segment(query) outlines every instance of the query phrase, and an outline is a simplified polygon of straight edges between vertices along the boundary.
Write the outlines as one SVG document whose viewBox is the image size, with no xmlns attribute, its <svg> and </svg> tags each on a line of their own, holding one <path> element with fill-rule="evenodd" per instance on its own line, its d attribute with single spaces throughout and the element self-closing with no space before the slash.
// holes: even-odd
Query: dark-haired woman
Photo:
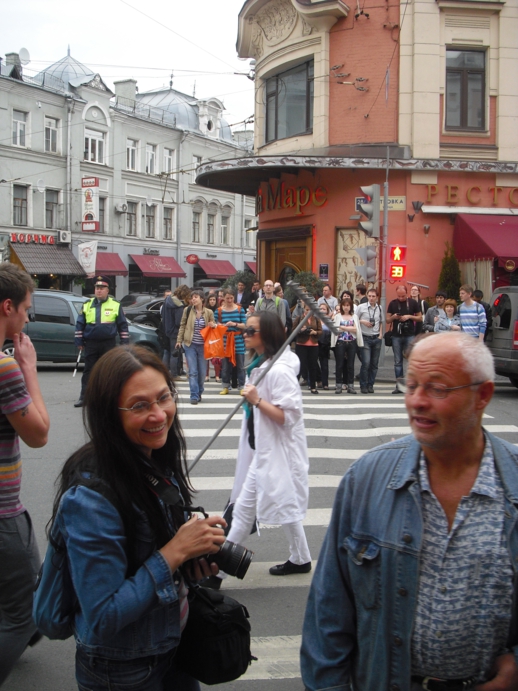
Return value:
<svg viewBox="0 0 518 691">
<path fill-rule="evenodd" d="M 178 335 L 177 346 L 183 345 L 188 365 L 189 371 L 190 403 L 195 406 L 200 401 L 203 393 L 207 366 L 204 353 L 204 341 L 201 331 L 208 325 L 215 327 L 214 315 L 212 311 L 204 307 L 204 292 L 196 290 L 191 293 L 191 305 L 184 310 Z"/>
<path fill-rule="evenodd" d="M 212 358 L 210 361 L 214 367 L 215 379 L 217 383 L 221 382 L 222 361 L 221 358 Z M 207 306 L 215 315 L 218 308 L 218 299 L 216 293 L 209 293 L 207 300 Z M 209 381 L 209 360 L 207 364 L 206 376 L 205 381 Z"/>
<path fill-rule="evenodd" d="M 257 386 L 256 381 L 271 359 L 283 346 L 286 338 L 283 324 L 277 314 L 270 312 L 260 312 L 248 318 L 244 333 L 246 345 L 252 359 L 247 369 L 248 378 L 242 394 L 246 400 L 240 439 L 234 484 L 230 501 L 234 504 L 232 524 L 227 539 L 240 544 L 245 544 L 256 519 L 261 523 L 282 526 L 289 543 L 289 558 L 285 563 L 270 567 L 271 575 L 286 575 L 298 573 L 308 573 L 311 569 L 311 558 L 302 522 L 306 514 L 308 502 L 308 473 L 309 465 L 303 415 L 302 396 L 297 378 L 299 367 L 298 358 L 288 347 Z M 222 583 L 219 577 L 211 577 L 208 584 L 217 588 Z"/>
<path fill-rule="evenodd" d="M 336 372 L 336 383 L 335 394 L 341 394 L 344 388 L 349 394 L 356 394 L 354 387 L 354 364 L 357 348 L 363 346 L 363 339 L 360 324 L 354 312 L 354 304 L 350 298 L 345 297 L 341 300 L 339 311 L 334 318 L 334 322 L 341 333 L 337 336 L 332 333 L 331 342 L 331 346 L 335 348 Z"/>
<path fill-rule="evenodd" d="M 80 691 L 110 691 L 114 689 L 137 689 L 141 691 L 192 690 L 200 688 L 198 683 L 175 668 L 174 653 L 188 617 L 187 589 L 181 570 L 187 563 L 192 566 L 196 579 L 214 572 L 200 556 L 216 552 L 224 539 L 220 516 L 202 520 L 193 517 L 185 523 L 182 505 L 171 507 L 162 503 L 146 478 L 150 475 L 176 485 L 185 504 L 190 504 L 191 490 L 185 464 L 185 444 L 176 411 L 176 398 L 167 369 L 152 353 L 136 346 L 110 350 L 95 366 L 86 393 L 84 416 L 90 441 L 67 460 L 61 473 L 59 490 L 54 505 L 52 524 L 56 523 L 65 541 L 69 567 L 78 604 L 74 619 L 76 646 L 76 676 Z"/>
<path fill-rule="evenodd" d="M 312 394 L 317 394 L 319 393 L 316 387 L 316 382 L 318 363 L 319 346 L 318 341 L 322 333 L 322 324 L 320 320 L 313 316 L 310 317 L 297 336 L 296 341 L 295 351 L 300 361 L 300 371 L 307 372 L 307 380 L 309 388 Z M 306 304 L 304 307 L 304 315 L 293 320 L 293 327 L 296 328 L 301 320 L 309 313 L 309 308 Z"/>
</svg>

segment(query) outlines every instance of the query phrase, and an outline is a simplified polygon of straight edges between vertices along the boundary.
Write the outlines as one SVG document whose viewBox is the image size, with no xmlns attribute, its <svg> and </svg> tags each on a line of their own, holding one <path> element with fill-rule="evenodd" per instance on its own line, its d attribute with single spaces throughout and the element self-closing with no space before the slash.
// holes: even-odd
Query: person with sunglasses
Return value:
<svg viewBox="0 0 518 691">
<path fill-rule="evenodd" d="M 80 691 L 105 691 L 128 688 L 150 691 L 177 690 L 198 691 L 199 683 L 178 669 L 175 651 L 188 618 L 187 586 L 184 574 L 196 580 L 218 572 L 201 555 L 217 552 L 224 540 L 223 517 L 185 519 L 184 506 L 190 504 L 193 491 L 187 473 L 185 443 L 178 417 L 176 395 L 168 370 L 156 356 L 145 348 L 129 346 L 113 349 L 98 361 L 91 374 L 85 397 L 84 421 L 90 440 L 66 461 L 60 476 L 50 524 L 50 535 L 55 525 L 64 539 L 69 570 L 78 604 L 73 617 L 73 628 L 76 641 L 76 677 Z M 179 504 L 173 505 L 162 503 L 149 477 L 175 485 L 179 492 Z"/>
<path fill-rule="evenodd" d="M 518 580 L 515 575 L 518 558 L 518 452 L 515 446 L 484 430 L 481 421 L 494 393 L 494 365 L 491 353 L 482 342 L 462 332 L 446 332 L 420 338 L 411 348 L 406 379 L 397 381 L 404 395 L 412 434 L 367 452 L 352 465 L 338 488 L 331 519 L 311 585 L 302 636 L 301 670 L 304 689 L 338 689 L 458 691 L 472 689 L 479 691 L 510 691 L 518 688 Z"/>
<path fill-rule="evenodd" d="M 308 503 L 308 476 L 309 464 L 303 416 L 302 394 L 297 379 L 299 368 L 298 358 L 289 348 L 285 350 L 261 381 L 257 383 L 258 378 L 279 350 L 283 348 L 286 339 L 284 325 L 275 313 L 261 312 L 248 318 L 244 336 L 250 360 L 247 370 L 248 378 L 243 391 L 245 401 L 234 483 L 229 504 L 234 504 L 232 521 L 228 540 L 242 544 L 246 542 L 256 521 L 269 525 L 282 525 L 289 544 L 289 559 L 284 563 L 269 568 L 270 575 L 279 576 L 311 572 L 311 558 L 302 522 L 306 514 Z M 215 575 L 204 582 L 212 588 L 220 588 L 222 579 Z"/>
</svg>

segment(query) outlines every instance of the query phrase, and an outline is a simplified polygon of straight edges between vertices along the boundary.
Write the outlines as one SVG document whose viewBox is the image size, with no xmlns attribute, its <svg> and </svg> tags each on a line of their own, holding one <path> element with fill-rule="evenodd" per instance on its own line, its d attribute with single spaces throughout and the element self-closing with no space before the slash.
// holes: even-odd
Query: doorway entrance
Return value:
<svg viewBox="0 0 518 691">
<path fill-rule="evenodd" d="M 301 271 L 311 271 L 312 263 L 312 226 L 303 228 L 260 231 L 258 240 L 262 269 L 261 273 L 264 278 L 271 278 L 274 282 L 278 281 L 285 287 L 288 281 L 292 280 L 295 275 Z"/>
</svg>

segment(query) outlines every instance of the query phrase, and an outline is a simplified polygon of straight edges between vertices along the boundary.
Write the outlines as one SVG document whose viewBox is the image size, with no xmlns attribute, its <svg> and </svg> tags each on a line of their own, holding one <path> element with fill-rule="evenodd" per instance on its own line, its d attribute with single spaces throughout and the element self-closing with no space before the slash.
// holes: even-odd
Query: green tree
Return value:
<svg viewBox="0 0 518 691">
<path fill-rule="evenodd" d="M 315 296 L 317 295 L 321 296 L 325 283 L 319 279 L 315 273 L 306 271 L 302 271 L 294 276 L 294 281 L 300 285 L 304 286 L 308 293 Z M 297 298 L 295 292 L 287 285 L 284 291 L 284 296 L 288 301 L 290 305 L 295 303 Z"/>
<path fill-rule="evenodd" d="M 234 275 L 230 277 L 223 283 L 222 288 L 231 288 L 237 291 L 237 286 L 238 282 L 242 281 L 245 285 L 246 290 L 250 290 L 253 284 L 257 279 L 255 274 L 250 271 L 246 270 L 237 271 Z"/>
<path fill-rule="evenodd" d="M 438 284 L 439 290 L 445 291 L 448 297 L 458 301 L 459 297 L 459 291 L 461 284 L 461 275 L 458 261 L 455 256 L 453 246 L 448 242 L 446 242 L 446 250 L 442 262 L 442 266 Z"/>
</svg>

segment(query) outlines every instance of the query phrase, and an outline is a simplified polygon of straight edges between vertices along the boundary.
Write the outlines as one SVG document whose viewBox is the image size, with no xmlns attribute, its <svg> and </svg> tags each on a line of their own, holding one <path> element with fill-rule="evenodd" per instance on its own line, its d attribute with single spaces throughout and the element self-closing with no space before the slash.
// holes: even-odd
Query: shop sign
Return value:
<svg viewBox="0 0 518 691">
<path fill-rule="evenodd" d="M 506 260 L 505 265 L 505 270 L 509 271 L 507 272 L 512 272 L 515 270 L 516 266 L 515 262 L 512 260 Z"/>
<path fill-rule="evenodd" d="M 508 204 L 512 206 L 518 206 L 518 187 L 510 188 L 505 188 L 493 185 L 486 188 L 476 185 L 471 186 L 465 190 L 461 191 L 459 185 L 445 184 L 440 193 L 438 184 L 425 184 L 427 191 L 426 203 L 429 204 L 433 201 L 444 201 L 445 204 L 454 204 L 466 201 L 472 205 L 477 205 L 483 202 L 488 203 L 490 202 L 492 206 L 502 206 L 507 208 Z M 440 195 L 439 199 L 435 198 Z"/>
<path fill-rule="evenodd" d="M 319 279 L 325 281 L 329 280 L 329 264 L 325 263 L 327 264 L 319 264 Z"/>
<path fill-rule="evenodd" d="M 198 263 L 199 259 L 198 255 L 194 254 L 190 254 L 186 256 L 185 261 L 189 264 L 193 265 L 197 263 Z"/>
<path fill-rule="evenodd" d="M 143 248 L 143 253 L 144 255 L 148 255 L 159 256 L 160 254 L 160 250 L 151 248 Z"/>
<path fill-rule="evenodd" d="M 324 206 L 328 200 L 328 193 L 326 188 L 322 186 L 317 186 L 316 188 L 306 187 L 289 187 L 285 183 L 271 182 L 266 185 L 266 195 L 260 187 L 256 197 L 256 215 L 265 211 L 269 211 L 285 209 L 295 209 L 295 215 L 304 215 L 304 210 L 309 204 L 318 207 Z"/>
<path fill-rule="evenodd" d="M 51 235 L 24 233 L 10 233 L 10 243 L 27 243 L 50 244 L 55 244 L 55 236 Z"/>
<path fill-rule="evenodd" d="M 206 253 L 206 256 L 210 258 L 217 258 L 218 255 L 216 254 L 210 253 Z"/>
<path fill-rule="evenodd" d="M 388 196 L 388 211 L 406 211 L 406 196 Z M 366 197 L 355 197 L 355 207 L 356 211 L 361 211 L 360 205 L 370 203 Z M 380 211 L 384 211 L 384 198 L 382 195 L 380 198 Z"/>
<path fill-rule="evenodd" d="M 82 232 L 99 232 L 100 228 L 99 209 L 99 178 L 94 177 L 82 178 Z"/>
</svg>

